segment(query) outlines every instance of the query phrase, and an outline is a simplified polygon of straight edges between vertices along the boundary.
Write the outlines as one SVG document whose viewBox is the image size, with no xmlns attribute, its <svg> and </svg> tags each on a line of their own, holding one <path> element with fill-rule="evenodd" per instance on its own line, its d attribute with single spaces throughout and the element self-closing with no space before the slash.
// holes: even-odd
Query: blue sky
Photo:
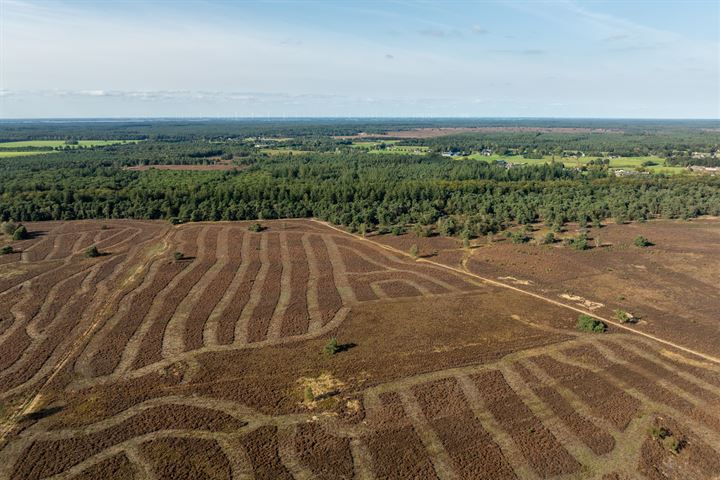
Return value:
<svg viewBox="0 0 720 480">
<path fill-rule="evenodd" d="M 61 1 L 0 0 L 0 118 L 180 116 L 388 116 L 720 118 L 720 1 L 592 1 L 570 0 L 540 1 L 362 1 Z"/>
</svg>

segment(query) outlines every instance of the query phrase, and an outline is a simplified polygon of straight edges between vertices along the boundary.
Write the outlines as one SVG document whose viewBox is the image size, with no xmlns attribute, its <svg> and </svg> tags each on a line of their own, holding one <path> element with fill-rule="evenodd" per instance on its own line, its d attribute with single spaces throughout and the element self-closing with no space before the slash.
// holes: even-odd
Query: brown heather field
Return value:
<svg viewBox="0 0 720 480">
<path fill-rule="evenodd" d="M 12 245 L 20 252 L 0 257 L 0 399 L 3 405 L 0 450 L 0 479 L 285 479 L 485 478 L 708 479 L 720 477 L 720 366 L 718 285 L 720 221 L 664 222 L 607 227 L 591 232 L 601 246 L 580 253 L 563 246 L 512 245 L 503 239 L 486 246 L 484 238 L 465 251 L 455 239 L 378 236 L 358 238 L 319 222 L 304 220 L 270 221 L 263 233 L 248 232 L 248 222 L 195 223 L 174 227 L 158 222 L 108 220 L 26 224 L 35 237 Z M 611 327 L 606 334 L 579 333 L 573 326 L 581 310 L 605 319 Z M 620 325 L 612 317 L 618 307 L 640 317 L 639 323 Z M 342 351 L 331 356 L 322 353 L 329 338 L 337 337 Z M 644 249 L 632 246 L 632 239 L 641 233 L 657 245 Z M 94 244 L 105 255 L 85 259 L 84 250 Z M 405 252 L 418 243 L 423 258 L 413 261 Z"/>
</svg>

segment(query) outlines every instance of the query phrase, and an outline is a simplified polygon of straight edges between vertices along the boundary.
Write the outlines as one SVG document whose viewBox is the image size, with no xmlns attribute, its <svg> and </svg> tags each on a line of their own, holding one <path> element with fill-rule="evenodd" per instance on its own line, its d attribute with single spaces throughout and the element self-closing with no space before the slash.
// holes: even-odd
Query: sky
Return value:
<svg viewBox="0 0 720 480">
<path fill-rule="evenodd" d="M 720 118 L 720 1 L 678 0 L 584 1 L 580 0 L 310 1 L 157 1 L 64 1 L 0 0 L 0 118 L 155 117 L 544 117 L 623 118 Z"/>
</svg>

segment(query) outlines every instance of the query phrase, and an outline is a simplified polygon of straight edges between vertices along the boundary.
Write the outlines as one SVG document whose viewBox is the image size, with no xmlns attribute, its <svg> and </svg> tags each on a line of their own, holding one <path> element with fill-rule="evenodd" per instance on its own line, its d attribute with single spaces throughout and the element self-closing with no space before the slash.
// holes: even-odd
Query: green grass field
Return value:
<svg viewBox="0 0 720 480">
<path fill-rule="evenodd" d="M 26 156 L 30 156 L 56 153 L 56 151 L 0 151 L 0 158 L 17 157 Z"/>
<path fill-rule="evenodd" d="M 67 146 L 73 148 L 80 146 L 88 147 L 101 146 L 130 143 L 137 143 L 139 140 L 78 140 L 79 145 L 66 145 L 64 140 L 34 140 L 32 141 L 0 142 L 0 149 L 22 148 L 29 147 L 37 147 L 54 148 Z"/>
<path fill-rule="evenodd" d="M 553 161 L 561 161 L 568 168 L 583 166 L 596 157 L 585 157 L 578 159 L 571 159 L 558 157 L 546 156 L 541 159 L 529 159 L 519 156 L 503 156 L 495 154 L 488 156 L 483 156 L 478 153 L 465 157 L 456 157 L 457 160 L 463 160 L 470 159 L 491 162 L 502 160 L 515 164 L 538 165 L 549 163 Z M 610 159 L 610 167 L 616 169 L 634 169 L 642 166 L 643 162 L 650 161 L 658 164 L 646 167 L 649 171 L 657 173 L 678 174 L 688 172 L 684 167 L 670 166 L 665 166 L 665 159 L 655 156 L 642 156 L 640 157 L 622 157 Z"/>
<path fill-rule="evenodd" d="M 276 155 L 291 154 L 295 155 L 300 154 L 306 154 L 311 152 L 301 150 L 286 148 L 264 148 L 257 150 L 260 152 L 265 153 L 269 155 Z"/>
</svg>

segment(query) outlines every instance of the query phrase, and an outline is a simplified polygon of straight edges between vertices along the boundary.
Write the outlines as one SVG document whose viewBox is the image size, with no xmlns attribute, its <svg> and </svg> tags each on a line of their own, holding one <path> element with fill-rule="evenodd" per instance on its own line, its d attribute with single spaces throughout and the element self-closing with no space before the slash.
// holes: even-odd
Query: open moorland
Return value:
<svg viewBox="0 0 720 480">
<path fill-rule="evenodd" d="M 316 220 L 274 220 L 252 230 L 248 222 L 198 222 L 172 226 L 160 221 L 88 220 L 26 223 L 31 238 L 11 243 L 14 252 L 0 257 L 0 395 L 3 407 L 0 479 L 173 478 L 492 478 L 705 479 L 720 476 L 720 370 L 712 312 L 717 310 L 716 262 L 719 222 L 708 220 L 604 226 L 598 248 L 578 253 L 561 246 L 511 245 L 505 241 L 461 248 L 457 239 L 406 235 L 358 237 Z M 574 329 L 579 312 L 606 320 L 607 333 L 584 333 Z M 615 306 L 640 317 L 639 324 L 622 324 L 610 317 Z M 626 244 L 639 232 L 656 244 L 640 251 Z M 420 247 L 417 261 L 405 253 L 415 243 Z M 83 255 L 93 245 L 99 256 Z"/>
</svg>

